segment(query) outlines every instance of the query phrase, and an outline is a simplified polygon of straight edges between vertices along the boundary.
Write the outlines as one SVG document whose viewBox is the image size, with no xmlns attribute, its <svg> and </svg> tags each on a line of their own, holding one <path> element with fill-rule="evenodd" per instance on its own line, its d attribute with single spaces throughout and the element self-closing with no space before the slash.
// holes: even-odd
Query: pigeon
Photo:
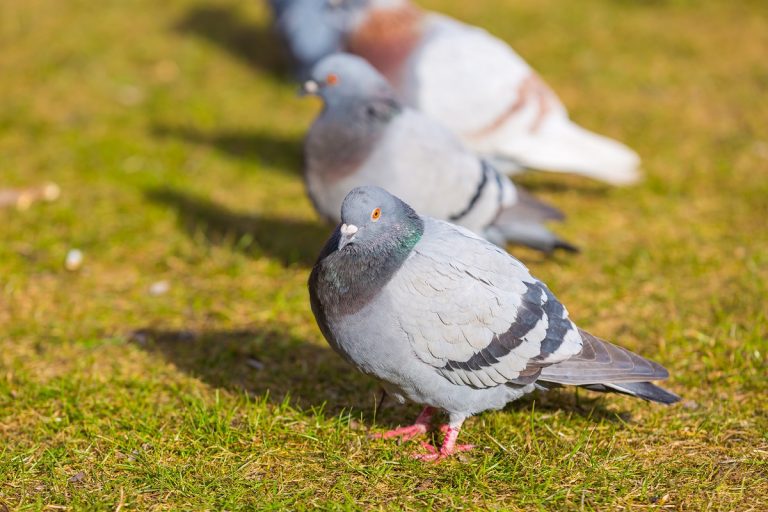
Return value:
<svg viewBox="0 0 768 512">
<path fill-rule="evenodd" d="M 575 252 L 575 246 L 559 238 L 544 225 L 546 221 L 564 219 L 562 212 L 528 194 L 470 150 L 449 130 L 423 113 L 403 105 L 384 77 L 362 58 L 339 52 L 324 58 L 315 67 L 303 87 L 304 93 L 318 95 L 324 100 L 324 108 L 310 128 L 304 146 L 304 175 L 308 193 L 319 214 L 334 223 L 339 221 L 340 206 L 347 193 L 359 185 L 376 185 L 385 187 L 424 214 L 459 224 L 501 246 L 511 241 L 548 253 L 558 249 Z"/>
<path fill-rule="evenodd" d="M 436 411 L 447 413 L 448 423 L 440 428 L 445 435 L 441 445 L 417 456 L 425 460 L 440 460 L 472 447 L 456 443 L 464 419 L 487 410 L 496 410 L 536 389 L 570 384 L 602 392 L 616 392 L 667 405 L 679 401 L 680 397 L 649 382 L 668 378 L 668 372 L 660 365 L 579 329 L 546 285 L 531 275 L 523 264 L 503 250 L 460 226 L 417 214 L 408 204 L 379 187 L 367 186 L 351 190 L 341 206 L 341 222 L 324 246 L 311 272 L 308 284 L 311 307 L 319 327 L 331 347 L 358 370 L 379 380 L 388 394 L 402 402 L 407 400 L 425 406 L 416 423 L 378 436 L 410 438 L 426 432 Z"/>
<path fill-rule="evenodd" d="M 423 111 L 458 134 L 469 147 L 491 159 L 501 171 L 510 174 L 527 168 L 577 174 L 616 185 L 628 185 L 639 180 L 640 157 L 624 144 L 586 130 L 570 120 L 566 109 L 556 95 L 527 63 L 507 44 L 486 31 L 440 14 L 421 10 L 408 0 L 315 0 L 315 8 L 324 10 L 324 16 L 296 16 L 292 32 L 296 38 L 313 39 L 313 51 L 329 50 L 313 32 L 323 30 L 345 51 L 362 56 L 384 74 L 407 104 Z"/>
<path fill-rule="evenodd" d="M 294 61 L 298 78 L 303 81 L 316 63 L 325 56 L 341 50 L 343 43 L 344 25 L 351 16 L 343 1 L 337 0 L 268 0 L 273 14 L 273 26 Z"/>
</svg>

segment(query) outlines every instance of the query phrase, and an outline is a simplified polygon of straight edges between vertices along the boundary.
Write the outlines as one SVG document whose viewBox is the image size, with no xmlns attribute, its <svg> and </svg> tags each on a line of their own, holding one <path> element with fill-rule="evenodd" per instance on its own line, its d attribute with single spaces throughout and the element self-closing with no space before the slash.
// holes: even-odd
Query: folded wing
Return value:
<svg viewBox="0 0 768 512">
<path fill-rule="evenodd" d="M 399 318 L 401 327 L 408 336 L 416 356 L 452 382 L 479 388 L 492 387 L 508 383 L 524 384 L 535 381 L 544 366 L 564 360 L 581 351 L 581 338 L 575 325 L 571 322 L 565 309 L 543 283 L 532 277 L 524 265 L 497 247 L 460 228 L 438 221 L 427 219 L 424 237 L 393 282 L 395 298 L 411 305 Z"/>
</svg>

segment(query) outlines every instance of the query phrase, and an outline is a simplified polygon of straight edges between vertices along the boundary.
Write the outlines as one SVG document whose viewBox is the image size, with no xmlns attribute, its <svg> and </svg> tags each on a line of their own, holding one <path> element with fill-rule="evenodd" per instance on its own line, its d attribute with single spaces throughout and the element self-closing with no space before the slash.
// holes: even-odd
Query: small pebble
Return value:
<svg viewBox="0 0 768 512">
<path fill-rule="evenodd" d="M 31 191 L 24 191 L 19 193 L 16 202 L 16 206 L 17 210 L 22 211 L 26 211 L 31 206 L 35 199 L 35 194 Z"/>
<path fill-rule="evenodd" d="M 51 202 L 56 200 L 60 197 L 61 191 L 60 187 L 55 183 L 49 182 L 42 186 L 41 193 L 42 198 L 44 201 Z"/>
<path fill-rule="evenodd" d="M 249 358 L 246 360 L 246 364 L 250 367 L 256 370 L 263 370 L 265 366 L 264 367 L 264 363 L 253 358 Z"/>
<path fill-rule="evenodd" d="M 83 261 L 83 254 L 81 250 L 77 249 L 72 249 L 66 254 L 65 265 L 66 270 L 71 271 L 76 271 L 80 269 L 82 265 Z"/>
<path fill-rule="evenodd" d="M 154 283 L 149 287 L 149 294 L 153 296 L 158 296 L 166 294 L 170 289 L 170 284 L 167 280 L 162 280 Z"/>
<path fill-rule="evenodd" d="M 149 333 L 142 329 L 131 332 L 129 335 L 129 340 L 136 343 L 140 345 L 146 345 L 150 341 L 150 337 Z"/>
<path fill-rule="evenodd" d="M 75 483 L 79 482 L 83 480 L 85 476 L 85 473 L 81 471 L 77 473 L 67 480 L 71 483 Z"/>
<path fill-rule="evenodd" d="M 695 410 L 699 408 L 700 406 L 698 403 L 692 400 L 687 400 L 682 403 L 683 407 L 690 410 Z"/>
<path fill-rule="evenodd" d="M 131 107 L 139 105 L 144 101 L 145 97 L 144 91 L 139 87 L 131 85 L 124 85 L 117 90 L 116 97 L 119 103 L 120 103 L 124 106 Z"/>
</svg>

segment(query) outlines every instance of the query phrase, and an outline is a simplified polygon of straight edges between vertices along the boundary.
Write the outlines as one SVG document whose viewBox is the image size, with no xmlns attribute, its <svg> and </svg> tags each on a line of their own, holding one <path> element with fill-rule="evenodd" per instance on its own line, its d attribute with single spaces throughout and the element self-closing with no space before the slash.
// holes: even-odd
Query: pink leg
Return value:
<svg viewBox="0 0 768 512">
<path fill-rule="evenodd" d="M 461 422 L 456 425 L 442 425 L 440 430 L 446 434 L 442 445 L 438 451 L 432 446 L 425 442 L 421 445 L 426 448 L 429 453 L 425 454 L 415 454 L 414 458 L 427 461 L 439 461 L 459 452 L 471 450 L 474 446 L 468 444 L 464 445 L 456 444 L 461 426 Z"/>
<path fill-rule="evenodd" d="M 413 425 L 402 427 L 382 433 L 377 433 L 372 435 L 373 438 L 381 439 L 385 439 L 397 437 L 403 440 L 409 440 L 419 435 L 423 435 L 428 431 L 434 411 L 433 407 L 425 407 L 418 417 Z"/>
</svg>

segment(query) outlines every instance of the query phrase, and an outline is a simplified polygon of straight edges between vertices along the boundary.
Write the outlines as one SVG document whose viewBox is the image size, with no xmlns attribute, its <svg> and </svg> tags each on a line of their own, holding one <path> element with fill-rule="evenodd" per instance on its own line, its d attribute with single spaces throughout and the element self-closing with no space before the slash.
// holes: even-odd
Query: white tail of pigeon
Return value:
<svg viewBox="0 0 768 512">
<path fill-rule="evenodd" d="M 515 172 L 520 166 L 545 171 L 564 172 L 581 175 L 615 185 L 629 185 L 638 181 L 640 177 L 639 167 L 641 158 L 631 149 L 618 141 L 590 132 L 567 119 L 561 119 L 542 127 L 535 135 L 525 136 L 518 134 L 495 138 L 493 146 L 493 161 L 504 171 Z"/>
</svg>

